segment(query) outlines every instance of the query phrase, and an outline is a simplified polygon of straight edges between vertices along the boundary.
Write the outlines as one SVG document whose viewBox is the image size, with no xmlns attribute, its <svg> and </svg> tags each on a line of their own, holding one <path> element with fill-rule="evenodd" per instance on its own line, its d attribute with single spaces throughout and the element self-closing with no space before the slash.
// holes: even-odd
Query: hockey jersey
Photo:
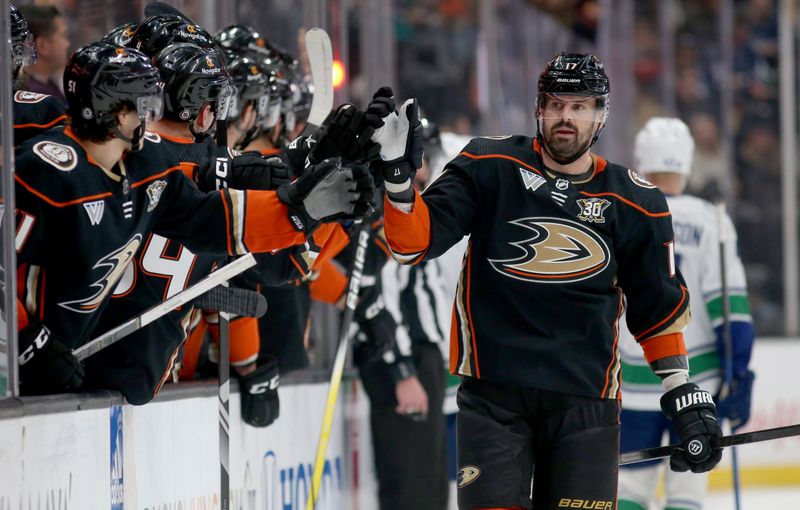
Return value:
<svg viewBox="0 0 800 510">
<path fill-rule="evenodd" d="M 19 146 L 27 140 L 57 125 L 62 124 L 66 121 L 66 117 L 64 105 L 54 97 L 47 95 L 23 90 L 15 91 L 13 98 L 14 118 L 14 145 Z"/>
<path fill-rule="evenodd" d="M 159 137 L 148 135 L 142 150 L 124 155 L 115 172 L 107 171 L 95 163 L 69 128 L 48 132 L 29 141 L 18 149 L 16 181 L 18 263 L 21 267 L 19 296 L 29 315 L 41 321 L 73 348 L 87 342 L 112 292 L 144 243 L 148 233 L 154 232 L 182 243 L 194 252 L 237 255 L 250 251 L 268 251 L 302 243 L 305 235 L 294 230 L 287 217 L 287 209 L 273 192 L 225 190 L 206 194 L 201 192 L 183 174 L 176 158 L 163 146 Z"/>
<path fill-rule="evenodd" d="M 437 257 L 467 234 L 471 235 L 456 293 L 451 326 L 450 369 L 454 374 L 590 397 L 619 398 L 620 361 L 617 322 L 623 310 L 623 292 L 628 298 L 628 325 L 652 360 L 685 355 L 680 333 L 688 319 L 688 292 L 674 264 L 670 215 L 663 193 L 631 171 L 594 155 L 593 169 L 577 177 L 551 172 L 543 164 L 538 143 L 526 136 L 475 138 L 446 168 L 444 173 L 421 196 L 416 194 L 412 212 L 406 213 L 387 202 L 385 209 L 385 235 L 397 261 L 411 264 Z"/>
<path fill-rule="evenodd" d="M 693 298 L 691 302 L 692 321 L 684 331 L 685 343 L 689 357 L 690 379 L 715 396 L 719 392 L 723 375 L 721 362 L 724 358 L 722 285 L 719 244 L 719 223 L 717 209 L 710 202 L 691 196 L 683 195 L 666 198 L 673 216 L 676 262 Z M 754 338 L 754 332 L 748 300 L 744 268 L 736 249 L 736 231 L 727 213 L 722 220 L 726 242 L 726 281 L 730 314 L 730 326 L 735 373 L 743 373 L 747 368 Z M 620 336 L 620 347 L 622 355 L 622 370 L 623 408 L 639 410 L 660 410 L 660 396 L 664 393 L 659 378 L 652 373 L 636 341 L 623 324 Z"/>
</svg>

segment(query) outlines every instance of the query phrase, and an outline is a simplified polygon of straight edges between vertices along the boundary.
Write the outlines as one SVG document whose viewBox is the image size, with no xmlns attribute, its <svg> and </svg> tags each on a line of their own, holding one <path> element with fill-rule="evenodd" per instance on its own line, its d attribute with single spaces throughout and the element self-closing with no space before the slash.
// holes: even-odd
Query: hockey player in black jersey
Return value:
<svg viewBox="0 0 800 510">
<path fill-rule="evenodd" d="M 21 76 L 22 68 L 36 61 L 35 46 L 25 18 L 22 14 L 14 5 L 10 4 L 12 66 L 14 121 L 14 145 L 16 146 L 50 128 L 63 123 L 66 118 L 64 105 L 54 97 L 46 95 L 23 90 Z"/>
<path fill-rule="evenodd" d="M 688 363 L 681 331 L 688 322 L 688 293 L 674 262 L 672 225 L 665 198 L 656 187 L 624 167 L 610 163 L 589 151 L 604 126 L 609 106 L 609 81 L 598 58 L 588 54 L 562 53 L 551 59 L 540 76 L 536 106 L 538 137 L 512 136 L 477 138 L 470 142 L 421 196 L 410 187 L 421 152 L 415 102 L 407 102 L 385 132 L 376 134 L 382 145 L 381 171 L 386 182 L 385 229 L 389 245 L 399 261 L 410 264 L 440 255 L 465 235 L 471 235 L 454 304 L 450 357 L 451 371 L 463 377 L 458 396 L 458 499 L 460 508 L 616 508 L 619 437 L 620 360 L 617 343 L 617 323 L 627 297 L 627 322 L 655 373 L 663 379 L 662 409 L 674 423 L 683 448 L 672 456 L 671 467 L 678 470 L 706 471 L 717 465 L 722 453 L 717 443 L 721 434 L 711 396 L 688 381 Z"/>
<path fill-rule="evenodd" d="M 303 243 L 306 235 L 325 222 L 357 217 L 366 213 L 373 188 L 370 180 L 353 180 L 353 172 L 331 159 L 309 169 L 301 178 L 275 192 L 226 190 L 203 194 L 185 177 L 176 158 L 156 138 L 145 134 L 146 125 L 161 116 L 163 96 L 159 74 L 148 58 L 138 51 L 106 43 L 93 43 L 78 50 L 71 58 L 65 74 L 65 89 L 68 101 L 69 126 L 63 130 L 54 130 L 28 141 L 17 152 L 16 190 L 20 285 L 20 357 L 21 389 L 26 394 L 71 390 L 81 385 L 84 372 L 69 351 L 87 341 L 112 293 L 150 231 L 180 242 L 195 252 L 236 255 L 251 251 L 263 252 Z"/>
</svg>

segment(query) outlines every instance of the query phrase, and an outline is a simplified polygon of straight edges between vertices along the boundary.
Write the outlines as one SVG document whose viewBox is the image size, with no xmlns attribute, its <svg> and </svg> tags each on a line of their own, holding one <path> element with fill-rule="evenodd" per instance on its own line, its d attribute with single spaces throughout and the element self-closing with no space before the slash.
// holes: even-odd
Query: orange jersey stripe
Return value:
<svg viewBox="0 0 800 510">
<path fill-rule="evenodd" d="M 641 341 L 644 336 L 648 333 L 656 329 L 662 325 L 670 319 L 680 310 L 686 299 L 687 295 L 687 290 L 685 286 L 681 286 L 682 295 L 680 300 L 678 304 L 669 315 L 651 327 L 635 336 L 636 341 Z"/>
<path fill-rule="evenodd" d="M 392 251 L 401 255 L 425 252 L 430 244 L 430 214 L 427 206 L 419 194 L 415 191 L 415 200 L 412 213 L 405 213 L 397 209 L 385 197 L 384 204 L 384 230 L 387 242 Z"/>
<path fill-rule="evenodd" d="M 543 173 L 538 169 L 523 161 L 517 158 L 508 155 L 495 153 L 493 154 L 480 155 L 476 155 L 466 152 L 461 152 L 458 156 L 464 156 L 468 158 L 477 160 L 484 159 L 498 158 L 502 159 L 506 159 L 514 162 L 525 167 L 534 172 L 540 175 Z"/>
<path fill-rule="evenodd" d="M 650 338 L 640 343 L 644 353 L 645 358 L 650 364 L 657 360 L 671 356 L 686 356 L 687 352 L 683 338 L 683 334 L 679 332 Z"/>
<path fill-rule="evenodd" d="M 32 123 L 18 124 L 14 124 L 13 127 L 14 129 L 29 128 L 40 128 L 44 129 L 49 128 L 61 122 L 66 121 L 66 115 L 62 115 L 47 123 L 43 124 Z"/>
<path fill-rule="evenodd" d="M 610 196 L 615 198 L 637 210 L 648 216 L 653 217 L 667 217 L 671 216 L 671 212 L 667 211 L 659 213 L 654 213 L 649 211 L 635 203 L 629 200 L 628 200 L 617 194 L 612 192 L 592 193 L 581 191 L 580 190 L 580 194 L 585 196 L 594 197 Z"/>
<path fill-rule="evenodd" d="M 100 194 L 83 197 L 74 200 L 63 202 L 59 202 L 51 199 L 35 189 L 30 185 L 21 179 L 18 174 L 14 175 L 16 182 L 33 194 L 52 206 L 60 208 L 66 207 L 72 205 L 76 205 L 87 201 L 91 201 L 112 196 L 111 192 L 100 193 Z"/>
</svg>

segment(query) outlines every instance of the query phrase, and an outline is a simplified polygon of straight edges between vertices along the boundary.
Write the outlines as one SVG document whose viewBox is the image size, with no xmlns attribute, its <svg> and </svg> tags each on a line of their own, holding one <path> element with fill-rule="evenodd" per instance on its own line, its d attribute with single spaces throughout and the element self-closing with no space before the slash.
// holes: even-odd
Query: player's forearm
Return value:
<svg viewBox="0 0 800 510">
<path fill-rule="evenodd" d="M 652 337 L 640 342 L 645 357 L 654 373 L 660 377 L 666 390 L 683 383 L 688 382 L 688 357 L 682 333 L 678 332 Z"/>
<path fill-rule="evenodd" d="M 415 264 L 421 261 L 430 246 L 430 240 L 431 222 L 428 207 L 417 192 L 413 192 L 415 197 L 412 208 L 408 213 L 395 206 L 386 196 L 384 206 L 384 229 L 387 242 L 394 258 L 402 264 Z"/>
</svg>

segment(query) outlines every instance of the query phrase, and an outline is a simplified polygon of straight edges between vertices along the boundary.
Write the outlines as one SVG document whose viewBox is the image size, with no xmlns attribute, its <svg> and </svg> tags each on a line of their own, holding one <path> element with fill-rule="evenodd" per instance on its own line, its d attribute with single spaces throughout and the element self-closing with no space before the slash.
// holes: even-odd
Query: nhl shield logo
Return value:
<svg viewBox="0 0 800 510">
<path fill-rule="evenodd" d="M 77 155 L 74 149 L 70 146 L 48 141 L 43 141 L 34 145 L 33 152 L 43 160 L 62 171 L 70 171 L 76 167 L 77 163 Z"/>
<path fill-rule="evenodd" d="M 152 183 L 147 187 L 146 192 L 148 196 L 149 200 L 149 204 L 147 208 L 147 212 L 150 212 L 155 209 L 159 202 L 164 190 L 167 185 L 166 181 L 159 180 Z"/>
</svg>

